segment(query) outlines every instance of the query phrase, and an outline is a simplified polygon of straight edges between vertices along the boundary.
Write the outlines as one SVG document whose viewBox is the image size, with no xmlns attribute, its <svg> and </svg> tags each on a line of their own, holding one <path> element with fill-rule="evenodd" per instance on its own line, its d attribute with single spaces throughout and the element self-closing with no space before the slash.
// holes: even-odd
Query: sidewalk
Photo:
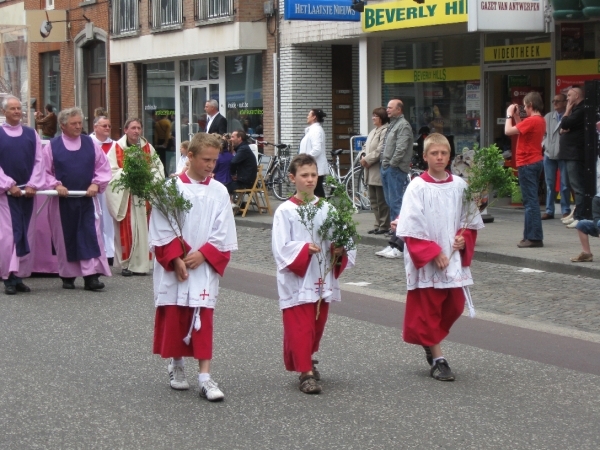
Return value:
<svg viewBox="0 0 600 450">
<path fill-rule="evenodd" d="M 582 252 L 576 229 L 567 229 L 558 218 L 556 219 L 543 221 L 544 241 L 544 248 L 519 249 L 516 244 L 522 239 L 523 225 L 523 208 L 506 205 L 496 207 L 490 208 L 488 212 L 494 217 L 493 223 L 488 223 L 484 229 L 479 232 L 476 246 L 475 259 L 479 261 L 497 263 L 570 275 L 590 277 L 600 279 L 600 242 L 591 236 L 590 241 L 592 252 L 597 255 L 593 263 L 571 263 L 570 258 Z M 383 248 L 387 245 L 385 237 L 369 235 L 368 231 L 373 228 L 373 214 L 369 211 L 363 211 L 355 215 L 362 244 Z M 271 227 L 273 217 L 250 210 L 244 219 L 236 215 L 237 226 L 256 227 Z M 273 212 L 281 202 L 270 196 Z M 558 212 L 561 206 L 557 205 Z"/>
</svg>

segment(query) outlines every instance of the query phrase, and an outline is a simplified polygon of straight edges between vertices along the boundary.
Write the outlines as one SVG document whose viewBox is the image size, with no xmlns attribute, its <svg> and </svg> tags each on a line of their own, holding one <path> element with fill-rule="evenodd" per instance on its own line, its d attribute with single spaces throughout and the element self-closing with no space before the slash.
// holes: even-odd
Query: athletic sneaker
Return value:
<svg viewBox="0 0 600 450">
<path fill-rule="evenodd" d="M 388 245 L 387 247 L 380 251 L 375 253 L 378 256 L 384 256 L 384 255 L 394 249 L 392 247 Z"/>
<path fill-rule="evenodd" d="M 402 257 L 402 253 L 399 249 L 395 248 L 392 248 L 391 251 L 388 252 L 382 255 L 385 258 L 391 259 L 400 258 Z"/>
<path fill-rule="evenodd" d="M 215 402 L 220 401 L 224 399 L 224 395 L 222 391 L 218 388 L 218 384 L 214 380 L 210 379 L 206 381 L 199 383 L 200 387 L 200 397 L 206 398 L 208 401 Z"/>
<path fill-rule="evenodd" d="M 430 373 L 431 377 L 441 381 L 455 381 L 455 376 L 451 370 L 446 360 L 443 358 L 438 360 L 437 360 L 431 368 Z"/>
<path fill-rule="evenodd" d="M 168 365 L 167 369 L 169 374 L 171 388 L 177 390 L 188 390 L 190 386 L 189 385 L 186 379 L 183 366 L 178 366 L 174 365 L 172 359 Z"/>
<path fill-rule="evenodd" d="M 573 221 L 566 225 L 566 229 L 567 228 L 571 229 L 576 228 L 576 227 L 579 222 L 578 220 L 573 220 Z"/>
</svg>

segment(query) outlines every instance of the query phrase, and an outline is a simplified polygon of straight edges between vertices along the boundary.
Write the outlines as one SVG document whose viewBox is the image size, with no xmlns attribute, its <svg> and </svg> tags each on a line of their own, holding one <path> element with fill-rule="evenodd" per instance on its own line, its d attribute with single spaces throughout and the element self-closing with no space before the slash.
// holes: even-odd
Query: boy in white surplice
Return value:
<svg viewBox="0 0 600 450">
<path fill-rule="evenodd" d="M 403 338 L 405 342 L 424 346 L 431 376 L 437 380 L 453 381 L 455 377 L 442 353 L 441 342 L 449 333 L 450 328 L 463 312 L 469 285 L 473 284 L 470 268 L 478 229 L 483 228 L 481 215 L 476 212 L 474 203 L 466 204 L 463 200 L 463 193 L 467 186 L 465 181 L 446 172 L 450 157 L 450 145 L 445 136 L 434 132 L 425 139 L 423 156 L 428 165 L 428 171 L 410 183 L 405 193 L 397 227 L 396 235 L 405 242 L 407 250 L 404 255 L 407 278 L 407 299 L 403 330 Z M 470 210 L 472 217 L 467 217 Z"/>
<path fill-rule="evenodd" d="M 185 377 L 183 357 L 193 357 L 199 361 L 199 378 L 200 396 L 211 401 L 221 401 L 225 396 L 210 376 L 210 363 L 212 358 L 213 314 L 219 287 L 219 276 L 222 276 L 230 258 L 230 252 L 237 250 L 237 238 L 235 224 L 227 190 L 223 185 L 210 177 L 218 158 L 221 143 L 217 137 L 200 132 L 193 137 L 188 150 L 189 169 L 174 180 L 183 196 L 192 203 L 192 208 L 187 215 L 181 233 L 186 249 L 185 253 L 181 241 L 166 219 L 157 209 L 153 210 L 149 225 L 149 240 L 151 251 L 155 253 L 154 274 L 154 293 L 156 309 L 153 352 L 170 359 L 168 367 L 171 388 L 179 390 L 190 389 Z"/>
<path fill-rule="evenodd" d="M 272 249 L 277 267 L 277 281 L 280 307 L 282 311 L 284 335 L 283 343 L 284 363 L 287 370 L 300 372 L 300 391 L 309 394 L 317 394 L 321 392 L 320 375 L 313 365 L 318 361 L 312 359 L 313 354 L 318 351 L 328 315 L 329 303 L 333 301 L 340 301 L 339 277 L 344 269 L 354 265 L 356 253 L 355 249 L 347 252 L 343 247 L 334 248 L 332 252 L 342 256 L 339 263 L 323 278 L 325 271 L 325 258 L 321 253 L 321 248 L 331 248 L 332 242 L 320 240 L 317 231 L 323 223 L 331 206 L 326 201 L 316 214 L 312 222 L 314 231 L 312 235 L 301 222 L 297 209 L 305 202 L 316 204 L 319 200 L 314 194 L 318 177 L 316 160 L 311 156 L 306 154 L 299 154 L 290 163 L 290 178 L 296 187 L 297 193 L 278 208 L 274 215 L 272 237 Z M 322 300 L 319 309 L 317 306 L 320 296 Z"/>
</svg>

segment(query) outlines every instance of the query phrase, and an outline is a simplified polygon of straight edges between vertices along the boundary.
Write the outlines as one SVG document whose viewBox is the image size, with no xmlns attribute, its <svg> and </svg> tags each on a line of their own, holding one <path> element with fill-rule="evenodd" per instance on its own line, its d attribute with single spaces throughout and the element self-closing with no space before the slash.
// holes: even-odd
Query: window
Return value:
<svg viewBox="0 0 600 450">
<path fill-rule="evenodd" d="M 87 51 L 84 53 L 85 57 L 86 70 L 89 76 L 106 76 L 106 46 L 104 42 L 100 41 L 93 41 L 93 43 L 87 47 Z"/>
<path fill-rule="evenodd" d="M 155 30 L 159 30 L 165 28 L 171 29 L 180 27 L 182 24 L 182 0 L 152 0 L 152 28 Z"/>
<path fill-rule="evenodd" d="M 43 80 L 44 93 L 43 98 L 43 105 L 51 104 L 58 112 L 61 108 L 60 97 L 60 52 L 56 51 L 56 52 L 41 53 L 42 60 Z"/>
<path fill-rule="evenodd" d="M 113 0 L 113 20 L 112 33 L 115 35 L 132 34 L 138 31 L 139 27 L 139 4 L 138 0 Z"/>
<path fill-rule="evenodd" d="M 242 129 L 249 134 L 263 135 L 263 102 L 262 79 L 262 54 L 251 54 L 253 55 L 229 56 L 225 58 L 226 97 L 228 128 L 229 132 Z"/>
<path fill-rule="evenodd" d="M 233 0 L 195 0 L 195 19 L 198 21 L 206 21 L 223 18 L 228 18 L 233 15 Z"/>
<path fill-rule="evenodd" d="M 53 10 L 54 8 L 54 0 L 46 0 L 46 7 L 45 9 L 49 10 Z"/>
</svg>

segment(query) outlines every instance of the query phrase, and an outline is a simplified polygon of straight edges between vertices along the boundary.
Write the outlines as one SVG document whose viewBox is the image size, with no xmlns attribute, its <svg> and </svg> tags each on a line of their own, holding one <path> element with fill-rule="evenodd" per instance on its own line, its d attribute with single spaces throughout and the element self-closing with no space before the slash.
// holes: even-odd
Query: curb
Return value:
<svg viewBox="0 0 600 450">
<path fill-rule="evenodd" d="M 572 263 L 568 264 L 559 262 L 545 261 L 537 259 L 512 256 L 486 251 L 474 251 L 474 259 L 480 262 L 484 262 L 508 265 L 523 268 L 528 268 L 567 275 L 593 278 L 600 279 L 600 270 L 590 268 Z M 272 222 L 257 222 L 253 220 L 242 218 L 236 218 L 236 225 L 252 228 L 272 229 Z M 375 246 L 385 246 L 387 239 L 380 237 L 365 236 L 361 235 L 361 243 L 366 245 Z"/>
</svg>

